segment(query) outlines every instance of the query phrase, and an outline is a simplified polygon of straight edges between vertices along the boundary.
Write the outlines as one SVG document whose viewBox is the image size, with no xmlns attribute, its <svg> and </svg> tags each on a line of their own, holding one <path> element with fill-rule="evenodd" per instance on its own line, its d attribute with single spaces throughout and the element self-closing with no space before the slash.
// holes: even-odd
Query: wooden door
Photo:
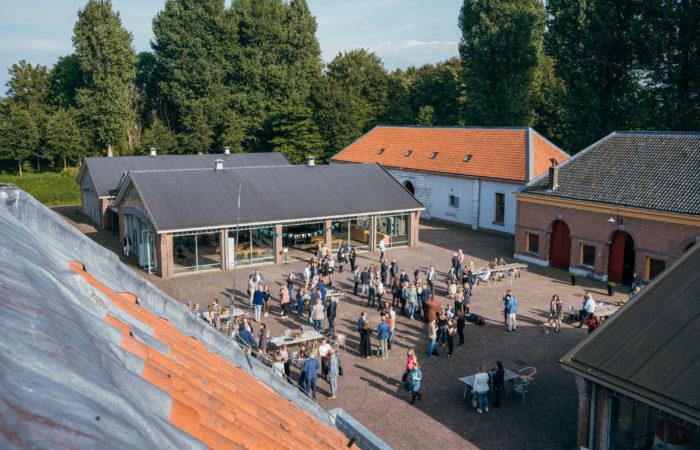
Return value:
<svg viewBox="0 0 700 450">
<path fill-rule="evenodd" d="M 625 232 L 617 231 L 613 237 L 610 248 L 608 274 L 608 280 L 617 283 L 621 283 L 623 280 L 623 271 L 625 248 Z"/>
<path fill-rule="evenodd" d="M 556 221 L 552 230 L 550 242 L 550 255 L 549 262 L 550 266 L 559 268 L 564 270 L 568 270 L 570 265 L 570 252 L 571 242 L 569 229 L 565 222 L 561 221 Z"/>
</svg>

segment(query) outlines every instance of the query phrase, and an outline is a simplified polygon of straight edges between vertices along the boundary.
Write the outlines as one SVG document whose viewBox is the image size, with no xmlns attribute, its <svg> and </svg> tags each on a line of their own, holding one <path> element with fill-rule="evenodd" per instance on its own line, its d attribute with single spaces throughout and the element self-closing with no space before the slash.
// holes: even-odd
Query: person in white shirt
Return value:
<svg viewBox="0 0 700 450">
<path fill-rule="evenodd" d="M 385 246 L 384 239 L 380 239 L 378 246 L 379 252 L 380 250 L 380 255 L 379 260 L 380 262 L 384 260 L 385 252 Z"/>
<path fill-rule="evenodd" d="M 474 378 L 474 391 L 477 395 L 478 403 L 477 412 L 481 414 L 484 410 L 488 413 L 488 400 L 487 396 L 489 388 L 488 383 L 488 376 L 483 365 L 480 365 L 477 373 Z"/>
<path fill-rule="evenodd" d="M 319 347 L 319 355 L 321 359 L 321 363 L 322 375 L 325 380 L 327 380 L 329 359 L 330 355 L 331 345 L 327 342 L 326 338 L 323 338 Z"/>
<path fill-rule="evenodd" d="M 580 315 L 581 315 L 581 322 L 578 328 L 581 328 L 585 322 L 589 317 L 595 313 L 596 304 L 590 293 L 586 293 L 584 296 L 584 301 L 583 310 Z"/>
<path fill-rule="evenodd" d="M 304 290 L 307 291 L 308 289 L 309 284 L 311 276 L 310 266 L 311 265 L 307 263 L 307 264 L 303 271 L 303 276 L 305 284 L 304 286 Z"/>
</svg>

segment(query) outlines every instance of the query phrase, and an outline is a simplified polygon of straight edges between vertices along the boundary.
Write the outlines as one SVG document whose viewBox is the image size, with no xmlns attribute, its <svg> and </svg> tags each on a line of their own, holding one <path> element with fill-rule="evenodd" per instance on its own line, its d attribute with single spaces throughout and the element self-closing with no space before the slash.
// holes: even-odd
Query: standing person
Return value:
<svg viewBox="0 0 700 450">
<path fill-rule="evenodd" d="M 332 331 L 334 331 L 334 319 L 336 318 L 337 310 L 337 297 L 331 297 L 329 305 L 328 305 L 326 313 L 328 321 L 328 328 Z"/>
<path fill-rule="evenodd" d="M 123 250 L 126 257 L 129 257 L 129 255 L 132 245 L 132 241 L 128 233 L 126 233 L 124 237 L 124 243 Z"/>
<path fill-rule="evenodd" d="M 282 358 L 279 352 L 277 352 L 274 357 L 275 361 L 272 366 L 274 374 L 280 376 L 278 377 L 284 378 L 284 365 L 282 361 Z"/>
<path fill-rule="evenodd" d="M 512 294 L 508 294 L 506 305 L 507 319 L 507 331 L 516 331 L 516 317 L 518 310 L 518 301 Z"/>
<path fill-rule="evenodd" d="M 366 322 L 367 321 L 366 312 L 362 311 L 360 317 L 358 320 L 358 334 L 361 334 L 364 322 Z"/>
<path fill-rule="evenodd" d="M 270 331 L 266 329 L 268 328 L 265 323 L 261 323 L 259 333 L 257 344 L 257 349 L 258 353 L 266 354 L 269 350 Z"/>
<path fill-rule="evenodd" d="M 385 256 L 385 244 L 384 239 L 380 239 L 378 246 L 380 253 L 379 261 L 383 261 Z"/>
<path fill-rule="evenodd" d="M 388 350 L 387 348 L 388 344 L 388 340 L 390 336 L 391 332 L 391 328 L 389 324 L 388 324 L 384 315 L 382 315 L 380 324 L 377 331 L 380 343 L 381 353 L 381 358 L 386 360 Z"/>
<path fill-rule="evenodd" d="M 266 285 L 262 287 L 263 300 L 264 302 L 262 310 L 263 314 L 264 317 L 268 317 L 269 308 L 270 302 L 270 294 L 269 289 L 267 285 Z"/>
<path fill-rule="evenodd" d="M 337 388 L 338 378 L 340 371 L 340 362 L 337 353 L 337 348 L 331 348 L 327 372 L 328 380 L 330 385 L 331 391 L 331 395 L 327 398 L 330 400 L 337 398 Z"/>
<path fill-rule="evenodd" d="M 401 269 L 399 275 L 401 283 L 410 283 L 409 277 L 407 273 L 406 273 L 404 269 Z"/>
<path fill-rule="evenodd" d="M 401 312 L 400 310 L 401 315 L 406 316 L 406 305 L 408 301 L 409 292 L 408 281 L 403 281 L 402 284 L 400 301 L 401 305 Z"/>
<path fill-rule="evenodd" d="M 281 286 L 280 293 L 280 306 L 282 310 L 282 313 L 281 317 L 285 319 L 288 314 L 288 310 L 290 302 L 289 292 L 286 287 L 287 286 Z"/>
<path fill-rule="evenodd" d="M 375 281 L 375 295 L 377 299 L 378 306 L 378 310 L 382 309 L 383 302 L 382 304 L 382 298 L 384 294 L 384 284 L 378 279 L 376 280 Z"/>
<path fill-rule="evenodd" d="M 254 274 L 253 276 L 253 280 L 257 286 L 262 286 L 263 277 L 259 270 L 260 269 L 256 269 Z"/>
<path fill-rule="evenodd" d="M 426 273 L 426 281 L 428 288 L 430 291 L 430 297 L 434 299 L 434 287 L 437 280 L 437 273 L 433 265 L 431 265 L 429 270 Z"/>
<path fill-rule="evenodd" d="M 465 343 L 464 331 L 466 323 L 466 316 L 464 310 L 460 310 L 457 315 L 457 330 L 459 337 L 459 343 L 456 345 L 461 346 Z"/>
<path fill-rule="evenodd" d="M 455 251 L 451 260 L 451 268 L 454 269 L 454 273 L 458 276 L 460 271 L 459 266 L 459 258 L 457 253 Z"/>
<path fill-rule="evenodd" d="M 290 273 L 286 280 L 287 288 L 289 292 L 290 299 L 296 298 L 295 297 L 295 275 L 294 273 Z"/>
<path fill-rule="evenodd" d="M 557 295 L 553 295 L 551 300 L 550 303 L 549 315 L 547 325 L 550 326 L 553 322 L 555 320 L 556 310 L 556 301 Z"/>
<path fill-rule="evenodd" d="M 333 273 L 335 269 L 335 260 L 331 254 L 329 249 L 327 258 L 328 266 L 328 286 L 331 287 L 333 282 Z"/>
<path fill-rule="evenodd" d="M 494 407 L 499 407 L 500 405 L 501 394 L 504 388 L 504 370 L 501 361 L 497 361 L 497 368 L 493 374 L 493 384 L 495 396 Z"/>
<path fill-rule="evenodd" d="M 311 277 L 311 264 L 307 262 L 306 266 L 303 271 L 304 285 L 304 290 L 308 290 L 309 285 Z"/>
<path fill-rule="evenodd" d="M 360 275 L 360 279 L 362 286 L 362 296 L 366 296 L 368 294 L 368 290 L 370 278 L 370 273 L 368 267 L 365 267 L 363 271 L 362 271 Z"/>
<path fill-rule="evenodd" d="M 286 344 L 282 344 L 278 353 L 280 354 L 284 369 L 284 374 L 287 378 L 287 381 L 291 383 L 291 378 L 289 378 L 291 373 L 291 362 L 289 352 L 287 348 Z"/>
<path fill-rule="evenodd" d="M 373 307 L 376 296 L 376 284 L 377 280 L 370 276 L 370 280 L 368 286 L 368 307 Z"/>
<path fill-rule="evenodd" d="M 477 395 L 478 405 L 477 412 L 480 413 L 485 410 L 488 413 L 488 400 L 487 396 L 489 388 L 488 385 L 488 376 L 483 365 L 478 367 L 478 373 L 474 377 L 474 390 Z"/>
<path fill-rule="evenodd" d="M 411 371 L 410 378 L 410 388 L 412 396 L 411 404 L 415 404 L 416 396 L 420 400 L 422 396 L 419 391 L 420 387 L 420 383 L 422 379 L 422 373 L 420 369 L 421 365 L 417 362 L 415 362 Z"/>
<path fill-rule="evenodd" d="M 330 355 L 331 345 L 327 341 L 325 337 L 321 339 L 321 343 L 318 350 L 319 356 L 321 359 L 321 368 L 322 376 L 326 381 L 327 379 L 328 366 Z"/>
<path fill-rule="evenodd" d="M 261 311 L 264 304 L 263 296 L 263 292 L 256 286 L 254 293 L 253 298 L 254 313 L 256 322 L 261 322 Z"/>
<path fill-rule="evenodd" d="M 344 242 L 341 242 L 341 244 L 339 248 L 337 253 L 338 265 L 338 272 L 342 274 L 345 262 L 345 261 L 347 257 L 346 248 Z"/>
<path fill-rule="evenodd" d="M 463 289 L 462 287 L 458 287 L 454 296 L 454 304 L 455 312 L 459 313 L 457 312 L 463 311 L 463 307 L 464 297 Z"/>
<path fill-rule="evenodd" d="M 416 286 L 411 284 L 408 294 L 409 316 L 409 320 L 414 320 L 414 316 L 417 304 L 418 303 Z"/>
<path fill-rule="evenodd" d="M 563 313 L 563 304 L 561 299 L 557 294 L 556 298 L 556 302 L 555 321 L 556 327 L 555 331 L 557 334 L 560 330 Z"/>
<path fill-rule="evenodd" d="M 448 358 L 452 356 L 454 349 L 454 337 L 456 334 L 456 328 L 454 327 L 452 317 L 447 322 L 447 332 L 446 330 L 448 348 L 448 352 L 447 356 Z"/>
<path fill-rule="evenodd" d="M 393 311 L 391 311 L 391 307 L 387 301 L 386 306 L 388 308 L 381 313 L 385 316 L 390 328 L 390 333 L 388 341 L 388 347 L 387 345 L 388 350 L 391 350 L 394 339 L 394 327 L 395 327 Z"/>
<path fill-rule="evenodd" d="M 313 320 L 314 326 L 314 330 L 320 332 L 322 328 L 322 322 L 324 314 L 323 307 L 320 300 L 321 299 L 317 300 L 315 305 L 313 305 L 311 315 L 311 320 Z"/>
<path fill-rule="evenodd" d="M 390 273 L 392 280 L 399 276 L 399 266 L 396 260 L 396 258 L 392 258 L 392 261 L 390 265 Z"/>
<path fill-rule="evenodd" d="M 459 249 L 457 254 L 458 260 L 458 268 L 457 273 L 460 278 L 463 276 L 463 267 L 464 255 L 462 251 L 462 249 Z"/>
<path fill-rule="evenodd" d="M 596 306 L 595 302 L 592 297 L 590 293 L 586 293 L 584 296 L 584 303 L 583 310 L 581 314 L 581 323 L 578 328 L 581 328 L 587 319 L 594 314 Z"/>
<path fill-rule="evenodd" d="M 507 324 L 507 314 L 508 316 L 507 309 L 507 301 L 509 297 L 512 297 L 512 292 L 509 288 L 504 295 L 502 301 L 503 299 L 504 307 L 504 324 L 508 325 Z"/>
<path fill-rule="evenodd" d="M 407 352 L 407 356 L 406 369 L 402 377 L 402 381 L 405 383 L 408 383 L 410 374 L 413 368 L 418 362 L 418 360 L 413 349 L 409 349 Z"/>
<path fill-rule="evenodd" d="M 221 307 L 218 301 L 219 300 L 215 298 L 211 301 L 213 301 L 212 308 L 212 318 L 217 329 L 221 328 L 221 322 L 220 318 L 221 314 Z"/>
<path fill-rule="evenodd" d="M 380 271 L 381 275 L 381 282 L 383 285 L 387 285 L 390 281 L 389 274 L 389 266 L 386 260 L 382 260 L 380 268 L 381 267 Z"/>
<path fill-rule="evenodd" d="M 434 353 L 437 337 L 437 327 L 436 316 L 429 320 L 428 329 L 428 334 L 430 343 L 429 348 L 428 357 L 431 358 L 435 357 Z"/>
<path fill-rule="evenodd" d="M 371 349 L 370 332 L 369 323 L 365 318 L 361 325 L 360 350 L 361 357 L 366 358 L 371 358 Z M 367 313 L 363 313 L 363 317 L 364 315 Z"/>
<path fill-rule="evenodd" d="M 239 326 L 238 337 L 238 341 L 243 345 L 244 349 L 249 349 L 253 347 L 253 337 L 250 330 L 246 326 L 243 322 Z"/>
<path fill-rule="evenodd" d="M 249 296 L 249 305 L 253 305 L 254 294 L 256 289 L 256 285 L 254 281 L 254 275 L 250 274 L 248 282 L 248 287 L 247 292 Z"/>
<path fill-rule="evenodd" d="M 354 248 L 352 248 L 350 249 L 349 258 L 351 266 L 351 270 L 354 272 L 356 269 L 356 253 Z"/>
<path fill-rule="evenodd" d="M 453 298 L 456 292 L 458 282 L 456 272 L 453 266 L 447 274 L 448 297 Z"/>
<path fill-rule="evenodd" d="M 447 329 L 447 316 L 446 311 L 443 307 L 440 312 L 437 316 L 437 328 L 438 326 L 437 340 L 441 342 L 442 347 L 445 345 Z"/>
<path fill-rule="evenodd" d="M 421 313 L 424 318 L 427 318 L 427 313 L 428 309 L 427 307 L 427 303 L 430 299 L 431 294 L 432 296 L 432 291 L 428 289 L 427 285 L 423 285 L 423 287 L 420 296 L 420 307 Z"/>
<path fill-rule="evenodd" d="M 316 387 L 318 366 L 318 361 L 312 357 L 309 357 L 304 360 L 302 371 L 305 373 L 305 381 L 306 393 L 309 394 L 309 390 L 313 391 L 313 397 L 316 401 L 316 395 L 317 391 Z"/>
<path fill-rule="evenodd" d="M 401 296 L 401 289 L 402 291 L 401 283 L 399 277 L 395 277 L 393 282 L 392 283 L 392 290 L 391 288 L 392 296 L 392 306 L 398 307 L 397 306 L 399 305 L 399 301 Z"/>
<path fill-rule="evenodd" d="M 356 297 L 358 295 L 357 290 L 360 283 L 360 272 L 359 268 L 355 268 L 353 269 L 354 273 L 354 290 L 353 292 Z"/>
</svg>

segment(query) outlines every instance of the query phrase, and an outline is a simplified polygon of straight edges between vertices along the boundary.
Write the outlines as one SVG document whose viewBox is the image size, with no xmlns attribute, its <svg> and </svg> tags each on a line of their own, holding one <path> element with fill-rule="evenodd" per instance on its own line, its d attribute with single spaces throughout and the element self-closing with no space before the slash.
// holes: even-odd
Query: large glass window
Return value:
<svg viewBox="0 0 700 450">
<path fill-rule="evenodd" d="M 377 223 L 377 244 L 381 238 L 384 240 L 386 247 L 391 247 L 404 246 L 408 245 L 408 214 L 397 214 L 399 215 L 383 216 L 379 216 Z"/>
<path fill-rule="evenodd" d="M 593 267 L 595 266 L 596 247 L 591 245 L 581 244 L 581 264 L 586 266 Z"/>
<path fill-rule="evenodd" d="M 665 268 L 666 264 L 665 260 L 654 258 L 648 257 L 648 270 L 647 277 L 649 280 L 653 279 L 662 272 Z"/>
<path fill-rule="evenodd" d="M 356 251 L 365 250 L 369 250 L 369 225 L 370 223 L 369 218 L 358 218 L 350 221 L 350 246 L 355 248 Z"/>
<path fill-rule="evenodd" d="M 221 251 L 220 232 L 216 231 L 212 232 L 204 232 L 173 236 L 173 256 L 174 272 L 176 273 L 220 268 L 221 260 Z"/>
<path fill-rule="evenodd" d="M 274 252 L 273 248 L 274 234 L 274 228 L 269 227 L 267 228 L 252 228 L 239 230 L 238 235 L 238 242 L 236 242 L 236 230 L 230 230 L 228 235 L 229 241 L 229 267 L 236 265 L 246 265 L 270 262 L 274 260 Z"/>
<path fill-rule="evenodd" d="M 527 251 L 532 253 L 539 254 L 539 235 L 534 233 L 527 233 Z"/>
<path fill-rule="evenodd" d="M 495 211 L 494 222 L 502 224 L 504 223 L 505 207 L 505 194 L 501 193 L 495 193 Z"/>
</svg>

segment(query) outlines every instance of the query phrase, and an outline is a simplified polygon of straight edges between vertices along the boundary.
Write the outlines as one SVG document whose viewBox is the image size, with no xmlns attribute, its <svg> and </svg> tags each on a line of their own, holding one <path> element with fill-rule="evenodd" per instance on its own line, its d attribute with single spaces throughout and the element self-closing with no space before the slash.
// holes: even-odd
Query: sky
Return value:
<svg viewBox="0 0 700 450">
<path fill-rule="evenodd" d="M 306 0 L 318 24 L 317 36 L 325 63 L 340 53 L 363 47 L 374 52 L 381 58 L 387 70 L 439 62 L 457 55 L 460 32 L 457 22 L 462 0 Z M 52 67 L 59 58 L 73 52 L 71 39 L 78 12 L 85 4 L 87 0 L 0 0 L 0 96 L 5 94 L 9 68 L 20 60 Z M 150 41 L 153 37 L 151 25 L 153 17 L 164 7 L 165 0 L 112 0 L 113 9 L 119 12 L 123 26 L 133 34 L 133 46 L 137 52 L 150 51 Z"/>
</svg>

